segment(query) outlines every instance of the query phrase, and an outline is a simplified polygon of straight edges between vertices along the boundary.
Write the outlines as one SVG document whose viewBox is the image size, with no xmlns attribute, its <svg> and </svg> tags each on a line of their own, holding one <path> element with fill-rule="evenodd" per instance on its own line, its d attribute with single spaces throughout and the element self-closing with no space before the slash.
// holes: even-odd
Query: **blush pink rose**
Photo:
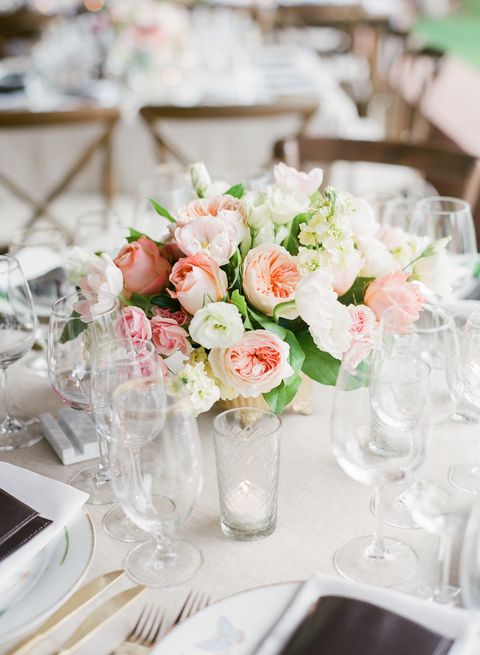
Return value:
<svg viewBox="0 0 480 655">
<path fill-rule="evenodd" d="M 204 217 L 216 219 L 228 230 L 231 236 L 237 243 L 241 242 L 247 233 L 246 226 L 246 214 L 243 204 L 240 200 L 228 195 L 221 195 L 208 198 L 194 200 L 179 210 L 176 215 L 176 219 L 177 227 L 182 227 Z"/>
<path fill-rule="evenodd" d="M 173 267 L 170 280 L 176 290 L 169 292 L 172 297 L 177 298 L 184 310 L 193 315 L 208 302 L 217 302 L 223 299 L 227 292 L 228 282 L 226 274 L 213 259 L 202 253 L 198 253 L 179 260 Z"/>
<path fill-rule="evenodd" d="M 246 397 L 254 397 L 267 392 L 278 386 L 285 379 L 291 376 L 294 372 L 289 363 L 289 345 L 274 334 L 265 330 L 254 330 L 245 333 L 233 346 L 224 349 L 216 348 L 212 349 L 209 354 L 209 361 L 215 376 L 220 379 L 225 386 L 231 387 L 240 395 Z"/>
<path fill-rule="evenodd" d="M 296 285 L 300 278 L 300 274 L 295 260 L 286 249 L 281 246 L 272 244 L 262 244 L 249 251 L 243 263 L 243 289 L 248 300 L 254 307 L 268 316 L 272 316 L 276 304 L 287 302 L 294 299 Z M 288 319 L 296 316 L 284 314 Z"/>
<path fill-rule="evenodd" d="M 152 331 L 150 323 L 144 311 L 140 308 L 133 306 L 129 306 L 122 309 L 122 315 L 117 319 L 116 326 L 116 331 L 119 336 L 126 338 L 131 338 L 133 342 L 146 341 L 150 340 L 152 336 Z"/>
<path fill-rule="evenodd" d="M 188 334 L 185 329 L 178 325 L 176 321 L 170 318 L 164 318 L 157 315 L 152 318 L 150 322 L 152 333 L 152 340 L 157 350 L 158 354 L 165 356 L 169 356 L 180 350 L 183 354 L 188 355 L 191 351 L 191 346 L 188 340 Z"/>
<path fill-rule="evenodd" d="M 365 359 L 372 350 L 377 330 L 377 323 L 375 315 L 371 309 L 365 305 L 360 305 L 356 306 L 352 304 L 347 307 L 352 321 L 350 329 L 350 333 L 352 340 L 350 348 L 344 355 L 347 359 L 350 368 L 355 369 L 361 361 Z"/>
<path fill-rule="evenodd" d="M 187 322 L 188 318 L 187 314 L 181 309 L 176 311 L 172 311 L 166 308 L 157 308 L 154 312 L 154 316 L 159 316 L 165 318 L 173 319 L 178 325 L 182 326 Z"/>
<path fill-rule="evenodd" d="M 222 221 L 209 217 L 202 217 L 197 220 L 182 227 L 178 227 L 175 231 L 175 238 L 180 249 L 187 255 L 192 255 L 198 252 L 203 252 L 212 258 L 221 266 L 227 263 L 235 252 L 238 244 L 227 227 Z"/>
<path fill-rule="evenodd" d="M 374 313 L 378 321 L 384 312 L 392 307 L 396 307 L 397 309 L 391 319 L 389 331 L 402 332 L 407 330 L 409 326 L 419 318 L 419 313 L 425 301 L 417 285 L 407 281 L 409 274 L 401 271 L 396 271 L 375 280 L 368 285 L 365 293 L 364 302 Z"/>
<path fill-rule="evenodd" d="M 114 261 L 115 265 L 121 270 L 124 280 L 124 293 L 128 297 L 134 292 L 142 294 L 155 294 L 163 290 L 167 284 L 171 268 L 170 263 L 160 255 L 158 246 L 146 236 L 142 236 L 139 240 L 126 245 L 122 248 Z"/>
</svg>

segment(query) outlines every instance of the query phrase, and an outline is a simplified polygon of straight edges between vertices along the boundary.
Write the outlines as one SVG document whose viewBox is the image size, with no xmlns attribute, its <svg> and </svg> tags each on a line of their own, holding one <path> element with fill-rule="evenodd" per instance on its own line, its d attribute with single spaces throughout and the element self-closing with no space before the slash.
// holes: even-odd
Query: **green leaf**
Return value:
<svg viewBox="0 0 480 655">
<path fill-rule="evenodd" d="M 88 327 L 88 323 L 85 322 L 80 319 L 80 315 L 76 312 L 72 312 L 71 318 L 66 324 L 64 328 L 60 337 L 59 341 L 63 344 L 75 339 L 78 336 Z"/>
<path fill-rule="evenodd" d="M 289 235 L 283 240 L 282 245 L 288 250 L 290 254 L 294 255 L 298 254 L 300 244 L 298 238 L 300 231 L 300 225 L 309 221 L 312 215 L 312 212 L 305 213 L 299 214 L 292 220 Z"/>
<path fill-rule="evenodd" d="M 363 303 L 364 301 L 365 292 L 367 287 L 375 278 L 371 277 L 358 277 L 355 281 L 351 288 L 343 295 L 338 298 L 341 303 L 345 305 L 353 304 L 358 305 Z"/>
<path fill-rule="evenodd" d="M 152 296 L 148 295 L 145 295 L 133 292 L 127 304 L 141 308 L 147 315 L 151 313 L 152 309 L 151 304 L 152 306 L 151 300 Z"/>
<path fill-rule="evenodd" d="M 228 280 L 230 281 L 228 288 L 231 289 L 237 287 L 241 287 L 242 269 L 242 257 L 238 247 L 235 252 L 230 259 L 228 263 L 221 267 L 227 275 Z"/>
<path fill-rule="evenodd" d="M 169 296 L 161 295 L 151 296 L 150 303 L 156 307 L 168 309 L 172 311 L 180 311 L 181 307 L 180 303 L 175 299 Z"/>
<path fill-rule="evenodd" d="M 233 186 L 226 191 L 225 191 L 223 195 L 229 195 L 233 197 L 238 199 L 242 198 L 245 192 L 245 186 L 242 182 Z"/>
<path fill-rule="evenodd" d="M 280 313 L 285 310 L 296 307 L 296 304 L 294 300 L 290 301 L 289 301 L 282 303 L 277 304 L 274 309 L 273 314 L 273 318 L 274 322 L 278 323 Z"/>
<path fill-rule="evenodd" d="M 286 329 L 279 325 L 273 322 L 267 318 L 262 314 L 254 310 L 250 307 L 248 307 L 248 311 L 253 322 L 257 324 L 261 328 L 265 329 L 275 334 L 284 340 L 286 335 Z"/>
<path fill-rule="evenodd" d="M 286 334 L 284 340 L 285 342 L 289 344 L 290 348 L 289 362 L 296 374 L 300 372 L 304 363 L 305 357 L 303 350 L 296 337 L 291 331 L 285 330 Z"/>
<path fill-rule="evenodd" d="M 146 234 L 135 229 L 131 227 L 129 229 L 129 236 L 126 237 L 127 242 L 130 243 L 137 241 L 143 236 L 147 237 L 150 241 L 152 241 L 159 247 L 163 246 L 165 244 L 162 242 L 156 241 L 152 239 Z"/>
<path fill-rule="evenodd" d="M 304 353 L 305 358 L 303 363 L 302 370 L 308 377 L 322 384 L 329 385 L 335 385 L 341 362 L 333 357 L 329 354 L 318 349 L 309 331 L 305 331 L 297 335 L 298 342 Z"/>
<path fill-rule="evenodd" d="M 249 330 L 253 329 L 248 313 L 248 309 L 245 297 L 237 290 L 234 290 L 230 297 L 230 302 L 236 306 L 239 310 L 241 314 L 244 319 L 244 323 L 245 327 Z"/>
<path fill-rule="evenodd" d="M 175 223 L 176 221 L 174 217 L 168 211 L 168 210 L 163 207 L 153 199 L 149 197 L 149 201 L 156 212 L 160 215 L 165 218 L 169 221 Z"/>
<path fill-rule="evenodd" d="M 293 399 L 298 391 L 302 380 L 300 375 L 294 374 L 271 391 L 263 394 L 263 396 L 272 411 L 276 414 L 280 414 Z"/>
<path fill-rule="evenodd" d="M 473 275 L 474 278 L 479 278 L 480 276 L 480 262 L 477 262 L 475 266 L 474 272 Z"/>
</svg>

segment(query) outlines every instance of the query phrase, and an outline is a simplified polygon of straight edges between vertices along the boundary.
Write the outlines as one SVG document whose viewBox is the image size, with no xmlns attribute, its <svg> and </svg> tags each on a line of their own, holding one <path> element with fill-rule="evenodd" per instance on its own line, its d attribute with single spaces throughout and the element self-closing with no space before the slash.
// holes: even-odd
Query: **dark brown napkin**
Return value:
<svg viewBox="0 0 480 655">
<path fill-rule="evenodd" d="M 0 561 L 4 559 L 25 543 L 31 539 L 39 532 L 52 523 L 52 521 L 40 516 L 37 511 L 12 496 L 4 490 L 0 488 Z"/>
<path fill-rule="evenodd" d="M 334 596 L 327 596 L 320 598 L 294 633 L 285 648 L 281 651 L 280 655 L 436 655 L 445 655 L 454 642 L 438 634 L 390 611 L 359 600 Z"/>
</svg>

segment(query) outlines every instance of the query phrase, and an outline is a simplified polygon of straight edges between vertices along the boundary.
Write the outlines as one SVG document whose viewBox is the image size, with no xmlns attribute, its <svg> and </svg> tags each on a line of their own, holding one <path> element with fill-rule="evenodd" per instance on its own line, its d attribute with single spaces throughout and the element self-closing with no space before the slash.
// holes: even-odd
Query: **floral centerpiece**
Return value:
<svg viewBox="0 0 480 655">
<path fill-rule="evenodd" d="M 436 292 L 447 291 L 445 280 L 445 239 L 437 242 L 378 224 L 367 201 L 329 187 L 320 192 L 323 174 L 318 167 L 305 174 L 280 163 L 274 168 L 274 181 L 263 190 L 252 192 L 240 184 L 229 188 L 224 182 L 212 182 L 202 163 L 192 167 L 192 186 L 197 197 L 184 207 L 169 210 L 150 199 L 157 212 L 168 224 L 164 241 L 157 242 L 131 228 L 128 242 L 112 260 L 107 254 L 91 255 L 75 252 L 69 277 L 81 290 L 97 293 L 100 308 L 104 291 L 117 295 L 122 303 L 124 320 L 119 330 L 133 339 L 152 339 L 172 388 L 186 388 L 196 413 L 207 411 L 218 399 L 255 398 L 262 396 L 274 412 L 280 413 L 294 397 L 299 388 L 302 374 L 320 383 L 334 385 L 341 360 L 346 353 L 358 363 L 370 353 L 381 312 L 393 305 L 402 306 L 397 317 L 401 328 L 415 320 L 424 301 L 421 287 L 430 287 Z"/>
</svg>

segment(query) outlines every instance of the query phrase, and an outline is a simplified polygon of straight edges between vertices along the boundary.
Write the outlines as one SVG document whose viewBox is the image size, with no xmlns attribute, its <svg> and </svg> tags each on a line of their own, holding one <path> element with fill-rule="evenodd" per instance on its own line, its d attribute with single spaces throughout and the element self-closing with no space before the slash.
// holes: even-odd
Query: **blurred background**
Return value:
<svg viewBox="0 0 480 655">
<path fill-rule="evenodd" d="M 401 198 L 413 201 L 434 191 L 466 198 L 472 205 L 478 226 L 480 134 L 480 0 L 218 0 L 171 2 L 163 0 L 0 0 L 0 247 L 5 249 L 15 229 L 40 222 L 62 225 L 69 241 L 82 242 L 81 229 L 92 238 L 89 220 L 95 225 L 95 211 L 108 212 L 108 230 L 127 224 L 156 233 L 146 198 L 152 196 L 171 209 L 190 199 L 186 165 L 201 159 L 216 177 L 235 183 L 246 179 L 253 186 L 265 180 L 273 159 L 284 159 L 297 165 L 322 162 L 332 183 L 370 199 L 382 221 L 388 200 Z"/>
</svg>

